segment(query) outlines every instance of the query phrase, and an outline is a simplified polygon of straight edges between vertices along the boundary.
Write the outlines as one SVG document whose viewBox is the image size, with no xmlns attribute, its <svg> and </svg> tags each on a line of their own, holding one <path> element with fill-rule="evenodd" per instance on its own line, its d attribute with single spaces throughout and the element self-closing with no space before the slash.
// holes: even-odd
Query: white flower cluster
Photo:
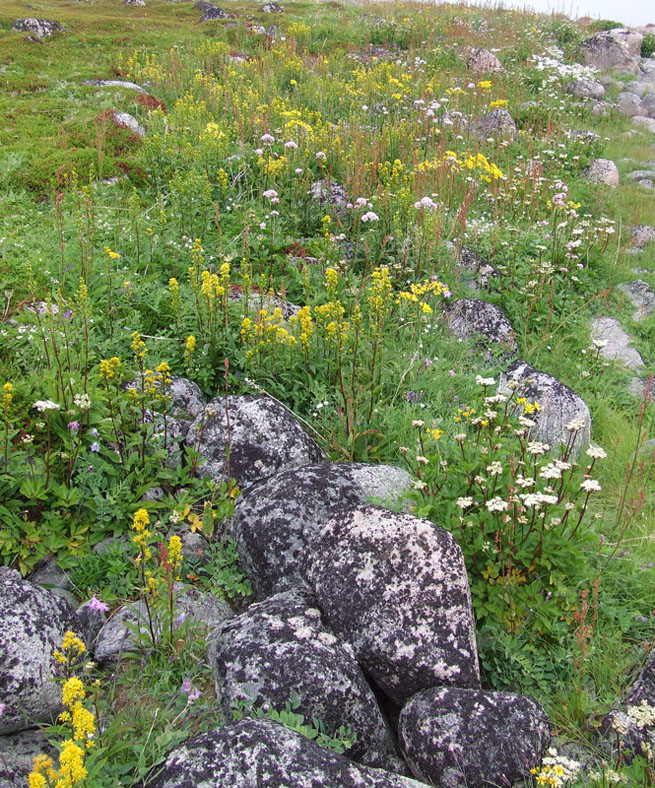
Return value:
<svg viewBox="0 0 655 788">
<path fill-rule="evenodd" d="M 577 63 L 571 64 L 564 64 L 563 59 L 564 55 L 561 49 L 555 46 L 545 49 L 545 54 L 535 58 L 535 66 L 536 70 L 549 72 L 553 76 L 568 80 L 579 79 L 593 79 L 598 70 L 591 66 L 585 66 Z"/>
<path fill-rule="evenodd" d="M 32 405 L 35 409 L 42 413 L 49 411 L 60 410 L 60 405 L 50 400 L 43 400 L 41 401 L 37 401 Z"/>
</svg>

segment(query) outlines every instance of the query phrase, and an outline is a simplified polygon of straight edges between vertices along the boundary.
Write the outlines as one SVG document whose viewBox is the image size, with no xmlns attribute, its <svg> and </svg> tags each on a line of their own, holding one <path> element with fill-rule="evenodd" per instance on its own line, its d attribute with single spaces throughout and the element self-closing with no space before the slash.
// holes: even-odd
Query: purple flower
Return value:
<svg viewBox="0 0 655 788">
<path fill-rule="evenodd" d="M 90 435 L 94 437 L 97 437 L 99 434 L 98 430 L 96 428 L 92 428 L 90 431 Z"/>
<path fill-rule="evenodd" d="M 191 690 L 192 685 L 189 678 L 185 678 L 182 685 L 181 690 L 181 691 L 185 693 L 189 693 Z"/>
<path fill-rule="evenodd" d="M 90 448 L 90 451 L 95 452 L 97 452 L 96 453 L 100 451 L 100 444 L 96 441 L 91 444 L 89 448 Z"/>
<path fill-rule="evenodd" d="M 72 421 L 68 423 L 68 429 L 72 431 L 77 431 L 80 427 L 80 423 L 77 421 Z"/>
<path fill-rule="evenodd" d="M 648 622 L 648 617 L 637 615 L 634 618 L 634 620 L 646 623 Z"/>
<path fill-rule="evenodd" d="M 64 319 L 68 320 L 72 319 L 73 314 L 71 309 L 69 309 L 64 312 L 63 317 Z"/>
<path fill-rule="evenodd" d="M 105 613 L 109 611 L 109 606 L 93 595 L 87 604 L 89 609 L 95 612 L 100 612 Z"/>
</svg>

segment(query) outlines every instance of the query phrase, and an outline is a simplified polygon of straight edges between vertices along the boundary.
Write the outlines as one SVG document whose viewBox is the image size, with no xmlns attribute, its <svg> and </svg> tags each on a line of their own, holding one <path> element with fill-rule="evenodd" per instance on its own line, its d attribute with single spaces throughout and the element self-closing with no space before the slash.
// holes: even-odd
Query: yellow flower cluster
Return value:
<svg viewBox="0 0 655 788">
<path fill-rule="evenodd" d="M 151 552 L 148 546 L 148 540 L 151 534 L 147 527 L 150 523 L 150 519 L 147 510 L 141 508 L 135 514 L 133 518 L 132 528 L 136 533 L 132 541 L 138 546 L 140 553 L 139 558 L 149 559 L 151 556 Z"/>
<path fill-rule="evenodd" d="M 186 338 L 184 355 L 185 361 L 189 362 L 195 350 L 196 346 L 196 340 L 195 336 L 191 335 Z"/>
<path fill-rule="evenodd" d="M 121 362 L 118 357 L 113 357 L 110 359 L 104 359 L 100 361 L 99 369 L 101 378 L 106 388 L 111 380 L 120 378 Z"/>
<path fill-rule="evenodd" d="M 85 653 L 86 649 L 85 643 L 73 632 L 69 630 L 64 633 L 64 638 L 62 642 L 62 651 L 56 650 L 53 653 L 53 659 L 60 664 L 70 663 Z"/>
<path fill-rule="evenodd" d="M 110 250 L 112 249 L 108 246 L 107 245 L 104 249 L 105 254 L 112 260 L 117 260 L 121 257 L 120 253 Z"/>
<path fill-rule="evenodd" d="M 402 301 L 407 301 L 413 303 L 417 303 L 422 312 L 426 314 L 431 314 L 433 310 L 426 299 L 431 296 L 441 296 L 450 297 L 450 291 L 447 285 L 439 281 L 432 280 L 428 280 L 422 283 L 411 284 L 409 291 L 399 291 L 396 301 L 397 305 Z"/>
<path fill-rule="evenodd" d="M 518 405 L 523 405 L 524 409 L 524 414 L 529 415 L 533 414 L 541 410 L 540 406 L 536 400 L 531 404 L 525 397 L 521 397 L 516 400 Z"/>
<path fill-rule="evenodd" d="M 182 561 L 182 542 L 179 536 L 174 535 L 170 537 L 168 545 L 168 560 L 171 568 L 171 572 L 175 580 L 179 580 L 179 571 Z"/>
<path fill-rule="evenodd" d="M 6 382 L 3 386 L 2 406 L 6 415 L 8 411 L 13 399 L 13 387 L 11 382 Z"/>
<path fill-rule="evenodd" d="M 561 765 L 551 765 L 549 764 L 541 768 L 532 768 L 531 773 L 535 778 L 536 786 L 544 786 L 547 788 L 560 788 L 568 777 L 566 772 Z"/>
</svg>

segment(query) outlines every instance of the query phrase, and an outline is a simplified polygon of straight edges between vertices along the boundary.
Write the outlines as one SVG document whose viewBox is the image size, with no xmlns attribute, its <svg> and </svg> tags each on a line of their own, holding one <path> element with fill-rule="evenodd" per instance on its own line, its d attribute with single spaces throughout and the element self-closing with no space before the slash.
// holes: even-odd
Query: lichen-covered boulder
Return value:
<svg viewBox="0 0 655 788">
<path fill-rule="evenodd" d="M 641 115 L 636 116 L 632 117 L 632 121 L 633 125 L 641 129 L 644 129 L 649 132 L 655 133 L 655 119 L 653 118 Z"/>
<path fill-rule="evenodd" d="M 57 749 L 50 744 L 45 733 L 35 730 L 25 730 L 0 736 L 0 788 L 16 788 L 28 785 L 28 777 L 32 770 L 34 758 L 41 753 L 56 757 Z"/>
<path fill-rule="evenodd" d="M 108 619 L 96 636 L 93 652 L 95 660 L 101 664 L 119 659 L 123 653 L 135 651 L 139 645 L 139 637 L 144 648 L 151 644 L 153 631 L 156 639 L 160 636 L 162 624 L 155 611 L 152 616 L 152 633 L 146 604 L 142 599 L 124 605 Z M 195 589 L 175 583 L 175 614 L 173 624 L 175 629 L 179 629 L 182 623 L 211 631 L 234 615 L 228 603 L 209 593 L 200 593 Z M 134 631 L 138 627 L 139 635 Z"/>
<path fill-rule="evenodd" d="M 145 137 L 145 130 L 133 116 L 125 112 L 112 111 L 111 118 L 114 125 L 119 128 L 127 129 L 140 138 Z"/>
<path fill-rule="evenodd" d="M 623 92 L 617 98 L 616 103 L 617 111 L 622 115 L 626 117 L 631 117 L 643 114 L 641 111 L 641 102 L 639 96 L 630 92 Z"/>
<path fill-rule="evenodd" d="M 344 218 L 346 215 L 348 200 L 346 191 L 343 185 L 333 180 L 322 179 L 313 182 L 310 187 L 309 194 L 313 200 L 317 202 L 318 206 L 322 208 L 330 207 L 339 218 Z"/>
<path fill-rule="evenodd" d="M 647 243 L 655 242 L 655 227 L 644 225 L 636 225 L 633 230 L 630 237 L 630 241 L 634 249 L 642 250 L 645 247 Z"/>
<path fill-rule="evenodd" d="M 54 680 L 56 676 L 53 652 L 61 647 L 65 632 L 69 630 L 79 632 L 80 625 L 73 608 L 58 596 L 23 579 L 18 572 L 2 567 L 0 571 L 0 704 L 5 709 L 0 716 L 0 735 L 19 731 L 39 723 L 50 723 L 61 710 L 61 686 Z"/>
<path fill-rule="evenodd" d="M 604 719 L 600 731 L 604 750 L 615 750 L 617 745 L 617 733 L 623 745 L 621 752 L 624 761 L 631 762 L 634 756 L 643 754 L 643 745 L 655 749 L 655 650 L 651 650 L 639 675 L 633 684 L 627 690 L 624 698 L 611 709 Z"/>
<path fill-rule="evenodd" d="M 529 776 L 531 769 L 538 766 L 550 742 L 550 726 L 545 712 L 537 702 L 525 696 L 472 689 L 448 688 L 432 688 L 419 693 L 402 709 L 399 724 L 399 736 L 402 750 L 414 777 L 441 788 L 487 788 L 491 785 L 510 786 Z"/>
<path fill-rule="evenodd" d="M 203 16 L 201 17 L 200 22 L 202 23 L 219 19 L 224 19 L 229 18 L 229 14 L 221 8 L 209 4 L 204 10 Z"/>
<path fill-rule="evenodd" d="M 424 788 L 423 784 L 408 778 L 356 764 L 344 756 L 328 750 L 300 734 L 276 722 L 264 719 L 247 719 L 195 737 L 171 752 L 162 766 L 156 767 L 154 777 L 146 782 L 144 788 L 195 788 L 203 785 L 209 788 L 339 788 Z"/>
<path fill-rule="evenodd" d="M 322 526 L 340 511 L 373 501 L 377 503 L 396 502 L 411 484 L 412 479 L 406 471 L 392 466 L 342 463 L 321 463 L 283 471 L 250 488 L 244 496 L 238 500 L 234 514 L 229 523 L 229 533 L 237 543 L 243 569 L 250 580 L 256 597 L 260 599 L 283 589 L 305 584 L 304 575 L 311 551 L 311 541 Z"/>
<path fill-rule="evenodd" d="M 266 13 L 283 13 L 283 8 L 276 2 L 269 2 L 260 6 L 260 11 Z"/>
<path fill-rule="evenodd" d="M 644 362 L 638 351 L 633 345 L 633 341 L 629 334 L 623 329 L 617 319 L 605 316 L 600 316 L 592 319 L 591 326 L 591 339 L 598 345 L 600 356 L 609 361 L 614 361 L 633 371 L 639 371 L 645 368 Z"/>
<path fill-rule="evenodd" d="M 211 401 L 193 422 L 186 438 L 187 444 L 197 450 L 202 462 L 198 472 L 220 483 L 227 478 L 227 466 L 226 449 L 229 441 L 230 448 L 229 459 L 231 476 L 242 490 L 254 483 L 285 469 L 318 462 L 323 459 L 323 453 L 319 446 L 303 429 L 293 416 L 281 405 L 268 397 L 242 396 L 229 395 L 227 399 L 227 412 L 229 416 L 229 438 L 226 411 L 226 398 L 219 397 Z"/>
<path fill-rule="evenodd" d="M 473 49 L 467 63 L 469 70 L 476 74 L 499 73 L 503 73 L 504 69 L 500 61 L 492 52 L 487 49 Z"/>
<path fill-rule="evenodd" d="M 602 158 L 592 160 L 585 174 L 586 179 L 591 183 L 601 185 L 607 185 L 611 187 L 618 187 L 620 179 L 618 169 L 615 163 L 611 160 Z"/>
<path fill-rule="evenodd" d="M 36 39 L 40 41 L 50 37 L 58 32 L 63 32 L 64 28 L 60 24 L 55 21 L 42 19 L 30 18 L 25 18 L 15 22 L 11 29 L 20 32 L 28 32 Z"/>
<path fill-rule="evenodd" d="M 484 258 L 472 250 L 466 247 L 461 247 L 457 256 L 456 264 L 463 282 L 471 289 L 475 291 L 488 288 L 494 280 L 498 281 L 501 276 L 500 271 L 496 268 Z"/>
<path fill-rule="evenodd" d="M 473 122 L 473 130 L 475 135 L 482 140 L 489 138 L 514 139 L 517 135 L 517 130 L 514 120 L 506 108 L 496 108 L 489 113 Z"/>
<path fill-rule="evenodd" d="M 147 94 L 147 91 L 134 82 L 121 80 L 112 80 L 92 79 L 90 80 L 83 80 L 81 84 L 86 86 L 103 87 L 117 87 L 135 91 L 143 94 Z"/>
<path fill-rule="evenodd" d="M 601 83 L 590 79 L 579 79 L 571 82 L 566 86 L 566 92 L 576 98 L 588 98 L 598 100 L 602 99 L 605 94 L 605 88 Z"/>
<path fill-rule="evenodd" d="M 632 73 L 638 73 L 639 59 L 633 55 L 624 41 L 619 40 L 608 31 L 603 31 L 587 39 L 580 44 L 579 49 L 585 63 L 602 71 L 616 68 Z"/>
<path fill-rule="evenodd" d="M 258 708 L 266 706 L 281 712 L 291 698 L 295 698 L 294 710 L 309 720 L 320 719 L 328 732 L 336 733 L 342 726 L 356 733 L 357 739 L 347 756 L 366 765 L 401 773 L 405 771 L 373 693 L 355 659 L 350 645 L 341 643 L 323 624 L 313 595 L 299 591 L 288 591 L 251 606 L 243 613 L 218 628 L 213 635 L 208 652 L 208 662 L 214 674 L 217 694 L 226 718 L 231 719 L 233 706 L 242 700 Z"/>
<path fill-rule="evenodd" d="M 626 295 L 636 309 L 632 316 L 633 320 L 640 321 L 650 316 L 655 313 L 655 293 L 648 283 L 639 279 L 628 282 L 622 283 L 617 288 Z"/>
<path fill-rule="evenodd" d="M 591 437 L 591 415 L 588 407 L 582 398 L 559 380 L 550 375 L 539 370 L 519 359 L 513 363 L 501 377 L 499 392 L 507 394 L 516 386 L 518 397 L 525 397 L 531 402 L 537 401 L 540 410 L 529 417 L 536 423 L 529 433 L 530 440 L 537 440 L 555 449 L 561 443 L 568 443 L 572 433 L 576 434 L 572 456 L 576 457 L 589 442 Z"/>
<path fill-rule="evenodd" d="M 314 541 L 308 574 L 325 622 L 341 638 L 351 642 L 357 659 L 367 675 L 396 703 L 401 704 L 420 690 L 437 685 L 477 687 L 480 679 L 469 585 L 461 550 L 450 533 L 428 521 L 406 514 L 395 513 L 370 505 L 340 513 L 323 527 Z"/>
<path fill-rule="evenodd" d="M 516 352 L 517 348 L 515 333 L 508 319 L 500 308 L 480 299 L 459 299 L 448 310 L 445 317 L 447 327 L 450 333 L 460 339 L 481 339 L 501 346 L 509 352 Z"/>
</svg>

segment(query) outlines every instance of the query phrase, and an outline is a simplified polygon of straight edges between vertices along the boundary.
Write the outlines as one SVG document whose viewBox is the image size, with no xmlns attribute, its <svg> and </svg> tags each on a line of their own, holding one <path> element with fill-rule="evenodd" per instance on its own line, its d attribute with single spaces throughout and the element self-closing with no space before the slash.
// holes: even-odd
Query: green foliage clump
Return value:
<svg viewBox="0 0 655 788">
<path fill-rule="evenodd" d="M 622 23 L 610 20 L 604 19 L 595 20 L 588 25 L 588 30 L 595 32 L 601 32 L 624 27 Z"/>
<path fill-rule="evenodd" d="M 650 58 L 655 52 L 655 34 L 651 33 L 644 35 L 641 47 L 641 56 L 645 58 Z"/>
</svg>

